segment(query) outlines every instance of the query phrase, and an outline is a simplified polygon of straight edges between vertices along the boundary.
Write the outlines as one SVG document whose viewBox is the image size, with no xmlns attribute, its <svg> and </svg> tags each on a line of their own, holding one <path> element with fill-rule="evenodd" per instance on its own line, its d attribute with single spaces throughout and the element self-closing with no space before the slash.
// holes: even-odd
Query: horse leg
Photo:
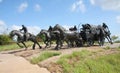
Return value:
<svg viewBox="0 0 120 73">
<path fill-rule="evenodd" d="M 105 37 L 108 39 L 109 43 L 113 44 L 112 40 L 108 34 L 108 37 Z"/>
<path fill-rule="evenodd" d="M 51 40 L 48 40 L 47 45 L 48 46 L 50 46 L 47 48 L 51 47 Z"/>
<path fill-rule="evenodd" d="M 51 48 L 52 41 L 50 39 L 50 46 Z"/>
<path fill-rule="evenodd" d="M 44 39 L 45 49 L 47 46 L 46 39 L 45 41 Z"/>
<path fill-rule="evenodd" d="M 18 46 L 22 48 L 24 47 L 22 46 L 21 46 L 18 42 L 17 44 Z"/>
<path fill-rule="evenodd" d="M 61 47 L 59 49 L 59 46 L 61 42 L 60 40 L 57 40 L 56 43 L 57 44 L 55 48 L 55 50 L 59 50 Z"/>
<path fill-rule="evenodd" d="M 104 38 L 102 38 L 101 41 L 101 46 L 105 45 L 104 44 Z"/>
<path fill-rule="evenodd" d="M 22 43 L 25 47 L 26 49 L 24 50 L 27 50 L 27 47 L 23 41 Z"/>
<path fill-rule="evenodd" d="M 90 47 L 91 45 L 91 40 L 89 39 L 87 39 L 87 46 Z"/>
<path fill-rule="evenodd" d="M 43 42 L 46 44 L 45 47 L 46 49 L 49 45 L 49 40 L 48 39 Z"/>
<path fill-rule="evenodd" d="M 110 40 L 108 36 L 106 36 L 107 39 L 110 44 Z"/>
<path fill-rule="evenodd" d="M 32 47 L 33 50 L 35 50 L 35 41 Z"/>
<path fill-rule="evenodd" d="M 104 45 L 104 41 L 105 39 L 104 38 L 100 38 L 100 46 L 103 46 Z"/>
<path fill-rule="evenodd" d="M 69 40 L 65 40 L 67 44 L 67 48 L 70 48 L 70 41 Z"/>
<path fill-rule="evenodd" d="M 60 49 L 63 45 L 63 41 L 61 39 L 60 44 Z"/>
<path fill-rule="evenodd" d="M 58 50 L 58 41 L 56 41 L 56 45 L 55 50 Z"/>
<path fill-rule="evenodd" d="M 42 48 L 38 42 L 35 43 L 39 46 L 39 50 L 40 49 Z"/>
<path fill-rule="evenodd" d="M 46 41 L 45 45 L 46 44 L 45 48 L 47 48 L 48 45 L 49 47 L 49 41 Z"/>
</svg>

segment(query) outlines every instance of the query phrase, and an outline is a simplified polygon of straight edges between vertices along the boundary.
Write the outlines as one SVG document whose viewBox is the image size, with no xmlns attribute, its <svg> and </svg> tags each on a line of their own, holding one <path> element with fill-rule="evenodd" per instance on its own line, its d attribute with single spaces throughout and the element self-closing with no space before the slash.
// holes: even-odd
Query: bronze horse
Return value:
<svg viewBox="0 0 120 73">
<path fill-rule="evenodd" d="M 53 29 L 54 30 L 58 30 L 60 33 L 60 39 L 62 39 L 58 42 L 61 42 L 66 41 L 68 45 L 68 47 L 71 47 L 71 42 L 74 43 L 78 42 L 77 43 L 79 42 L 81 46 L 82 45 L 82 41 L 81 43 L 82 39 L 80 35 L 77 31 L 71 31 L 67 30 L 63 27 L 58 24 L 56 24 Z"/>
<path fill-rule="evenodd" d="M 60 32 L 58 31 L 52 31 L 52 27 L 51 27 L 47 30 L 42 29 L 38 35 L 39 36 L 44 35 L 45 39 L 44 37 L 43 41 L 46 45 L 45 48 L 49 46 L 50 47 L 51 47 L 52 41 L 56 41 L 57 44 L 57 40 L 61 37 L 59 37 Z"/>
<path fill-rule="evenodd" d="M 12 39 L 15 35 L 16 37 L 17 35 L 16 42 L 18 45 L 18 46 L 23 47 L 18 43 L 22 43 L 25 47 L 26 49 L 24 50 L 27 50 L 27 47 L 25 43 L 23 42 L 25 42 L 24 37 L 24 33 L 21 32 L 17 30 L 13 30 L 10 32 L 10 36 Z M 36 39 L 36 36 L 32 35 L 34 34 L 27 33 L 27 38 L 26 36 L 27 40 L 28 41 L 32 41 L 34 43 L 32 49 L 33 47 L 33 51 L 35 48 L 36 43 L 37 44 L 41 50 L 41 48 L 42 48 Z"/>
<path fill-rule="evenodd" d="M 106 30 L 105 26 L 108 27 L 107 25 L 101 25 L 103 26 L 99 25 L 98 26 L 87 24 L 83 24 L 82 27 L 83 27 L 80 33 L 84 41 L 88 43 L 87 44 L 88 46 L 92 46 L 94 43 L 94 41 L 98 41 L 99 45 L 102 46 L 104 45 L 105 38 L 107 38 L 110 43 L 112 44 L 112 41 L 110 37 L 110 33 L 109 29 Z"/>
</svg>

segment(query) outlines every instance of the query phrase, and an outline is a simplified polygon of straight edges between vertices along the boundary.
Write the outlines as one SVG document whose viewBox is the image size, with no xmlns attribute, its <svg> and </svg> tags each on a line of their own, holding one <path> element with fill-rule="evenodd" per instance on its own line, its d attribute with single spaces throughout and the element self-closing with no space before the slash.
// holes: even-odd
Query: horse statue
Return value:
<svg viewBox="0 0 120 73">
<path fill-rule="evenodd" d="M 104 22 L 102 26 L 105 33 L 105 37 L 106 37 L 109 43 L 113 44 L 112 40 L 110 36 L 111 35 L 110 31 L 108 27 Z"/>
<path fill-rule="evenodd" d="M 68 29 L 71 31 L 77 31 L 77 27 L 75 26 Z"/>
<path fill-rule="evenodd" d="M 24 33 L 17 30 L 12 30 L 10 33 L 10 37 L 15 39 L 17 40 L 15 40 L 18 45 L 18 46 L 23 47 L 18 43 L 22 43 L 25 47 L 26 49 L 24 50 L 27 50 L 27 47 L 25 43 L 23 42 L 25 42 L 24 37 Z M 42 48 L 36 39 L 36 36 L 32 34 L 28 33 L 27 33 L 26 37 L 26 41 L 32 41 L 34 43 L 32 49 L 33 47 L 33 51 L 35 48 L 36 43 L 37 44 L 41 50 L 41 48 Z M 13 37 L 17 36 L 16 37 L 16 38 Z"/>
<path fill-rule="evenodd" d="M 86 41 L 87 45 L 88 46 L 92 46 L 94 43 L 94 41 L 98 41 L 100 46 L 101 45 L 102 45 L 104 39 L 102 38 L 104 37 L 101 30 L 100 25 L 98 29 L 98 26 L 93 26 L 89 24 L 83 24 L 82 27 L 82 29 L 80 33 L 84 41 L 84 44 Z"/>
<path fill-rule="evenodd" d="M 55 41 L 59 39 L 59 36 L 60 32 L 58 31 L 52 31 L 52 27 L 50 26 L 51 27 L 47 30 L 42 29 L 38 35 L 44 35 L 45 37 L 45 39 L 43 40 L 46 45 L 45 48 L 49 46 L 50 48 L 53 40 Z"/>
<path fill-rule="evenodd" d="M 111 42 L 110 33 L 109 35 L 110 31 L 106 31 L 105 29 L 106 28 L 100 25 L 97 26 L 88 24 L 83 24 L 82 27 L 83 27 L 81 33 L 83 40 L 86 41 L 88 46 L 92 46 L 94 43 L 94 41 L 98 41 L 99 45 L 102 46 L 104 45 L 105 38 L 107 37 L 108 38 L 109 36 Z M 108 39 L 108 41 L 109 41 L 109 40 Z"/>
<path fill-rule="evenodd" d="M 81 38 L 80 34 L 77 31 L 70 31 L 65 29 L 66 29 L 58 24 L 55 25 L 54 28 L 52 29 L 60 31 L 60 37 L 62 41 L 66 41 L 68 45 L 68 47 L 71 47 L 71 45 L 72 43 L 80 42 L 81 43 L 80 45 L 82 45 L 82 43 L 81 40 L 83 39 Z M 73 42 L 71 43 L 71 42 Z M 61 42 L 61 41 L 60 41 Z"/>
</svg>

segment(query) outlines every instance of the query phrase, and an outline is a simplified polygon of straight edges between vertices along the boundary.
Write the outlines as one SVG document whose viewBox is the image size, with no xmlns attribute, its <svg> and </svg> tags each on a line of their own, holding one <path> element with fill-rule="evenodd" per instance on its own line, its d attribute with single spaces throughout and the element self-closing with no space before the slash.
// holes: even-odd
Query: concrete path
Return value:
<svg viewBox="0 0 120 73">
<path fill-rule="evenodd" d="M 43 68 L 41 68 L 37 65 L 30 64 L 27 60 L 19 56 L 16 56 L 12 54 L 0 54 L 0 73 L 50 73 L 47 69 Z"/>
</svg>

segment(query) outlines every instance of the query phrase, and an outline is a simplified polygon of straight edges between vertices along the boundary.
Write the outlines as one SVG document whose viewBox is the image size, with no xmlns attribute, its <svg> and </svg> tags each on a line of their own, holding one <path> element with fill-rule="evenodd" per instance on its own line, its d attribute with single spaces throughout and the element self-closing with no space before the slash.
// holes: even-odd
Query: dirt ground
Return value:
<svg viewBox="0 0 120 73">
<path fill-rule="evenodd" d="M 41 49 L 38 49 L 38 48 L 34 50 L 32 50 L 30 46 L 30 48 L 27 48 L 29 49 L 25 51 L 24 48 L 18 50 L 6 51 L 0 53 L 0 73 L 29 73 L 27 72 L 32 73 L 48 73 L 53 72 L 51 73 L 55 73 L 57 72 L 53 70 L 58 70 L 57 73 L 61 72 L 61 70 L 60 66 L 56 65 L 55 63 L 61 56 L 66 54 L 70 54 L 74 51 L 80 51 L 84 49 L 91 51 L 95 51 L 104 50 L 103 48 L 107 47 L 108 46 L 112 48 L 119 47 L 120 45 L 120 43 L 116 43 L 112 45 L 110 44 L 105 44 L 105 46 L 101 47 L 100 46 L 84 47 L 78 47 L 66 49 L 66 47 L 61 48 L 63 49 L 58 50 L 58 51 L 53 49 L 54 47 L 53 45 L 51 48 L 43 49 L 45 50 Z M 32 57 L 36 56 L 44 51 L 48 51 L 61 52 L 61 55 L 52 57 L 45 60 L 41 62 L 37 65 L 34 65 L 29 62 L 29 61 Z M 109 53 L 115 52 L 114 50 L 110 52 L 110 50 Z M 108 52 L 104 53 L 107 54 Z"/>
</svg>

